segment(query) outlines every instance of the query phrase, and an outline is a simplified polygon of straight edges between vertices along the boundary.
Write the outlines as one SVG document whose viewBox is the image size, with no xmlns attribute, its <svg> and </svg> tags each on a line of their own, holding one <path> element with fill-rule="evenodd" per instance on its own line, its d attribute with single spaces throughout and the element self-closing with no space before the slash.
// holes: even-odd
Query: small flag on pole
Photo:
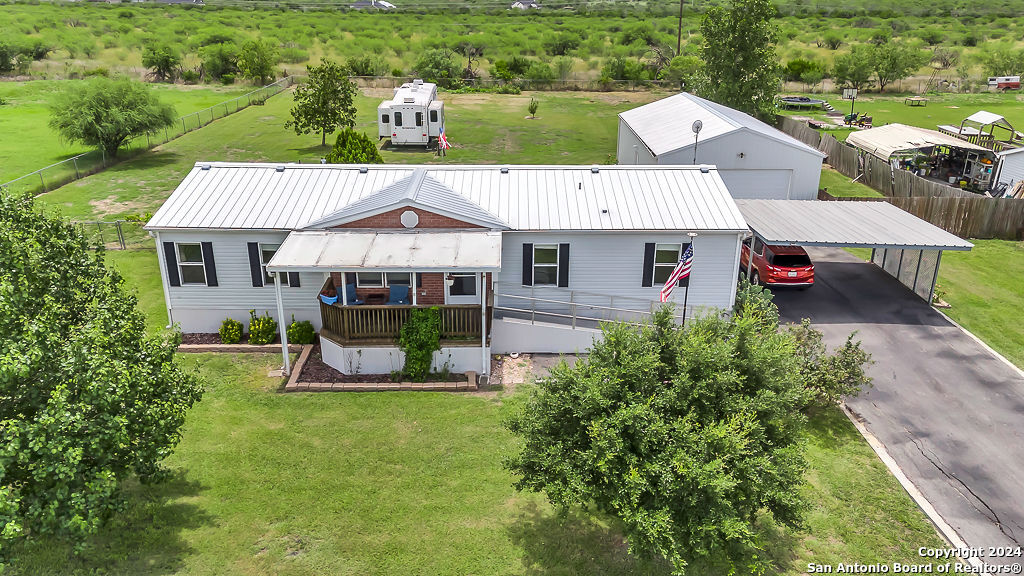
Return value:
<svg viewBox="0 0 1024 576">
<path fill-rule="evenodd" d="M 693 253 L 692 244 L 688 244 L 677 265 L 673 270 L 665 284 L 661 289 L 660 294 L 660 302 L 667 302 L 678 281 L 689 276 L 692 264 Z"/>
<path fill-rule="evenodd" d="M 442 150 L 446 150 L 452 147 L 447 138 L 443 127 L 439 136 L 439 145 Z"/>
</svg>

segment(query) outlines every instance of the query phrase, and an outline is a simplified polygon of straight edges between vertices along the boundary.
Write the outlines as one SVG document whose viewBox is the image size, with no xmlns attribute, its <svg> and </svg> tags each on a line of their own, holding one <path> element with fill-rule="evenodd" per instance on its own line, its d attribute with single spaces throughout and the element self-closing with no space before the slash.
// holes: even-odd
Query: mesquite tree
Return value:
<svg viewBox="0 0 1024 576">
<path fill-rule="evenodd" d="M 198 376 L 182 370 L 173 359 L 180 337 L 159 338 L 147 335 L 144 317 L 119 274 L 105 266 L 102 251 L 93 250 L 80 230 L 56 218 L 39 213 L 31 200 L 0 193 L 0 551 L 13 540 L 40 535 L 57 535 L 79 544 L 119 508 L 121 482 L 134 475 L 144 482 L 161 480 L 165 474 L 159 465 L 177 445 L 187 409 L 201 398 L 202 388 Z"/>
<path fill-rule="evenodd" d="M 730 317 L 709 316 L 687 322 L 685 331 L 674 321 L 671 308 L 658 311 L 649 325 L 606 324 L 602 337 L 573 367 L 561 363 L 533 392 L 508 425 L 523 441 L 521 450 L 507 464 L 518 477 L 516 489 L 542 491 L 555 506 L 590 505 L 622 521 L 631 553 L 668 559 L 680 575 L 690 561 L 707 556 L 741 565 L 753 561 L 758 544 L 756 522 L 762 510 L 782 526 L 799 526 L 804 506 L 799 491 L 807 464 L 802 451 L 806 408 L 821 391 L 807 389 L 804 378 L 828 367 L 815 347 L 811 355 L 797 353 L 800 344 L 791 332 L 779 330 L 777 308 L 757 290 L 748 288 L 740 293 L 738 311 Z M 856 368 L 843 373 L 855 378 Z M 864 359 L 854 353 L 853 363 Z"/>
<path fill-rule="evenodd" d="M 171 125 L 175 119 L 174 107 L 161 101 L 146 84 L 125 78 L 116 79 L 96 78 L 85 82 L 80 82 L 64 87 L 51 106 L 50 126 L 59 132 L 65 140 L 101 147 L 108 156 L 114 157 L 123 143 L 131 137 L 154 132 Z"/>
</svg>

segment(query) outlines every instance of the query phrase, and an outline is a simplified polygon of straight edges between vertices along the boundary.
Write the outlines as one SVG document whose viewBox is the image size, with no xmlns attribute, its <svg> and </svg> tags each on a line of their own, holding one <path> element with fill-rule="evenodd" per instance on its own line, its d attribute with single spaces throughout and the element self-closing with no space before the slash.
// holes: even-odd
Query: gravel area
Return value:
<svg viewBox="0 0 1024 576">
<path fill-rule="evenodd" d="M 323 362 L 320 345 L 316 344 L 311 352 L 297 380 L 301 383 L 397 383 L 405 381 L 400 375 L 396 379 L 390 374 L 359 374 L 345 375 Z M 442 380 L 438 375 L 432 374 L 425 380 L 429 382 L 465 382 L 467 378 L 465 374 L 457 373 L 450 373 L 447 379 Z"/>
</svg>

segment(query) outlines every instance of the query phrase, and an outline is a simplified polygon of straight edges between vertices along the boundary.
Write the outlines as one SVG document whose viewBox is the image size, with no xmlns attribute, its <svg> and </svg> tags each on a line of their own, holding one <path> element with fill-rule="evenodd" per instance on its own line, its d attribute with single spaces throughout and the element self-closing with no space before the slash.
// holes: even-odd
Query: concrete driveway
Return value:
<svg viewBox="0 0 1024 576">
<path fill-rule="evenodd" d="M 775 300 L 785 321 L 796 322 L 807 316 L 822 333 L 830 346 L 842 343 L 853 330 L 876 362 L 869 370 L 875 386 L 847 404 L 886 448 L 912 482 L 970 547 L 1024 545 L 1024 377 L 953 325 L 878 267 L 860 260 L 839 249 L 807 249 L 816 267 L 816 286 L 806 291 L 775 290 Z M 1022 558 L 985 558 L 986 564 L 1021 562 Z"/>
</svg>

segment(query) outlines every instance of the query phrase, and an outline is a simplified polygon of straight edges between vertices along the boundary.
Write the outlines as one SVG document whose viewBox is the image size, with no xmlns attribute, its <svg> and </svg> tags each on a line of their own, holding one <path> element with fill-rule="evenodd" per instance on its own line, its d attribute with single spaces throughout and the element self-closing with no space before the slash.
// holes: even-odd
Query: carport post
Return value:
<svg viewBox="0 0 1024 576">
<path fill-rule="evenodd" d="M 341 277 L 342 285 L 340 289 L 343 307 L 348 305 L 347 298 L 347 283 L 346 272 L 341 272 Z"/>
<path fill-rule="evenodd" d="M 284 311 L 281 288 L 280 276 L 281 272 L 274 272 L 277 309 L 278 309 L 279 329 L 282 345 L 283 361 L 283 372 L 285 376 L 289 376 L 291 368 L 290 365 L 290 359 L 288 351 L 287 330 L 287 325 L 284 316 Z"/>
<path fill-rule="evenodd" d="M 486 283 L 484 271 L 477 274 L 478 288 L 478 292 L 481 302 L 481 355 L 482 361 L 481 374 L 485 375 L 489 374 L 489 357 L 487 347 L 487 316 L 486 314 L 487 306 Z"/>
<path fill-rule="evenodd" d="M 937 279 L 943 251 L 938 249 L 938 254 L 932 281 L 930 290 L 929 294 L 928 303 L 931 307 L 933 301 L 934 295 L 935 286 L 937 282 Z"/>
</svg>

